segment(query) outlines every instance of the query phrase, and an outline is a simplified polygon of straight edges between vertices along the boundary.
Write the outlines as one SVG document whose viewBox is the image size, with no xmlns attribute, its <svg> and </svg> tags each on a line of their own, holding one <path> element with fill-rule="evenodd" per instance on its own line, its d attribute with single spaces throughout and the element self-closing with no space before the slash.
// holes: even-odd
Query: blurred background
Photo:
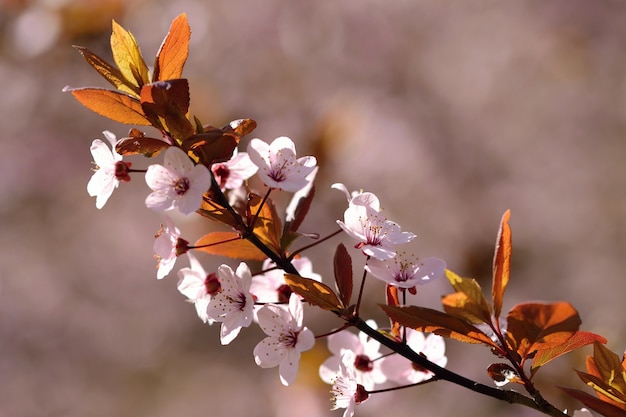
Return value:
<svg viewBox="0 0 626 417">
<path fill-rule="evenodd" d="M 258 121 L 259 128 L 242 142 L 242 150 L 253 136 L 269 141 L 284 134 L 295 141 L 300 155 L 313 154 L 319 159 L 316 200 L 302 230 L 327 234 L 335 230 L 346 206 L 345 196 L 329 188 L 334 181 L 378 194 L 387 216 L 418 236 L 410 247 L 417 255 L 443 257 L 454 272 L 475 278 L 489 291 L 493 248 L 500 217 L 510 207 L 514 246 L 512 279 L 505 298 L 505 310 L 526 300 L 569 301 L 580 311 L 584 329 L 605 335 L 609 348 L 621 355 L 626 345 L 624 315 L 626 219 L 626 44 L 626 4 L 620 1 L 553 1 L 319 0 L 311 3 L 282 0 L 243 1 L 1 0 L 0 5 L 0 118 L 2 149 L 0 156 L 0 416 L 101 417 L 338 416 L 342 411 L 329 412 L 329 387 L 319 380 L 316 369 L 328 355 L 324 339 L 304 355 L 296 384 L 288 389 L 280 385 L 277 369 L 262 370 L 253 363 L 252 348 L 263 336 L 258 329 L 245 329 L 229 347 L 219 346 L 219 327 L 203 325 L 176 289 L 176 270 L 188 264 L 182 257 L 168 278 L 157 282 L 152 245 L 162 219 L 142 204 L 149 191 L 140 175 L 120 187 L 101 211 L 86 191 L 91 166 L 90 143 L 106 129 L 125 137 L 129 128 L 93 114 L 61 90 L 65 85 L 109 87 L 70 45 L 83 45 L 110 61 L 111 18 L 134 33 L 150 65 L 173 17 L 186 11 L 193 33 L 185 74 L 191 83 L 192 113 L 217 127 L 244 116 Z M 422 388 L 377 395 L 358 407 L 356 416 L 485 416 L 535 416 L 534 410 L 500 403 L 442 381 Z M 555 383 L 585 389 L 571 369 L 583 369 L 587 348 L 552 362 L 537 374 L 537 384 L 551 402 L 569 410 L 582 407 L 553 388 Z M 448 342 L 448 368 L 490 385 L 485 369 L 494 359 L 485 348 Z M 347 239 L 337 238 L 306 253 L 326 282 L 332 283 L 330 259 L 336 244 Z M 421 287 L 411 302 L 436 308 L 450 288 L 443 280 Z M 364 315 L 386 323 L 374 304 L 383 302 L 383 283 L 367 282 Z M 201 218 L 173 217 L 189 241 L 216 227 Z M 341 324 L 333 317 L 308 308 L 305 318 L 313 330 L 321 334 Z M 236 260 L 201 257 L 207 271 Z M 353 249 L 355 271 L 361 271 L 363 257 Z M 133 167 L 142 168 L 155 161 L 136 158 Z M 290 196 L 278 196 L 279 205 Z"/>
</svg>

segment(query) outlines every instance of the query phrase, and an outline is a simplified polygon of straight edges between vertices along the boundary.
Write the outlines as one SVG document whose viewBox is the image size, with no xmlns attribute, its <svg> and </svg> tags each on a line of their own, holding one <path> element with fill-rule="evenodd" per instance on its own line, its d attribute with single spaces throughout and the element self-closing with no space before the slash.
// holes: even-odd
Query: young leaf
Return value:
<svg viewBox="0 0 626 417">
<path fill-rule="evenodd" d="M 205 193 L 200 209 L 198 211 L 199 214 L 214 221 L 236 228 L 239 226 L 239 223 L 232 212 L 221 206 L 212 200 L 209 193 Z"/>
<path fill-rule="evenodd" d="M 212 232 L 205 235 L 195 242 L 196 249 L 214 255 L 218 255 L 236 259 L 254 260 L 261 261 L 266 259 L 266 255 L 251 243 L 247 240 L 241 238 L 238 233 L 232 232 Z"/>
<path fill-rule="evenodd" d="M 598 393 L 600 397 L 604 396 L 612 401 L 619 407 L 626 409 L 626 365 L 618 356 L 600 343 L 596 341 L 594 344 L 593 356 L 587 358 L 587 369 L 590 375 L 579 372 L 579 376 L 584 375 L 590 378 L 583 381 L 592 386 Z M 593 377 L 597 379 L 592 385 L 590 382 Z"/>
<path fill-rule="evenodd" d="M 400 325 L 424 332 L 430 332 L 445 337 L 451 338 L 462 342 L 476 344 L 481 343 L 496 348 L 500 348 L 492 339 L 477 328 L 465 321 L 440 311 L 422 307 L 414 306 L 393 306 L 379 305 L 392 320 L 399 323 Z"/>
<path fill-rule="evenodd" d="M 138 125 L 149 125 L 151 124 L 146 117 L 138 100 L 123 93 L 99 88 L 71 88 L 67 87 L 62 91 L 69 91 L 83 105 L 92 111 L 119 123 Z"/>
<path fill-rule="evenodd" d="M 484 323 L 491 323 L 491 308 L 483 294 L 479 284 L 474 279 L 464 278 L 460 277 L 450 270 L 446 270 L 446 276 L 453 287 L 458 292 L 445 296 L 442 300 L 444 310 L 449 314 L 467 321 L 473 324 Z"/>
<path fill-rule="evenodd" d="M 303 297 L 308 302 L 325 310 L 336 311 L 341 311 L 342 307 L 341 303 L 331 288 L 322 283 L 312 279 L 301 277 L 299 275 L 291 274 L 285 274 L 285 281 L 293 291 Z"/>
<path fill-rule="evenodd" d="M 121 27 L 114 19 L 112 23 L 111 48 L 114 61 L 119 69 L 124 78 L 140 89 L 144 85 L 149 83 L 149 71 L 142 56 L 141 52 L 133 35 L 128 31 Z"/>
<path fill-rule="evenodd" d="M 101 75 L 116 88 L 119 90 L 134 96 L 139 97 L 139 88 L 125 78 L 119 69 L 109 64 L 97 55 L 84 47 L 74 45 L 73 47 L 79 51 L 88 64 L 89 64 Z"/>
<path fill-rule="evenodd" d="M 512 249 L 511 242 L 511 230 L 509 224 L 510 210 L 507 210 L 502 217 L 498 234 L 493 264 L 493 273 L 492 294 L 494 315 L 497 320 L 500 315 L 502 306 L 503 298 L 510 276 L 510 266 Z"/>
<path fill-rule="evenodd" d="M 565 343 L 555 346 L 550 347 L 546 349 L 538 350 L 533 360 L 531 368 L 531 375 L 534 375 L 539 368 L 554 359 L 576 349 L 596 342 L 605 343 L 607 342 L 605 338 L 599 335 L 593 333 L 582 331 L 578 331 L 571 336 Z"/>
<path fill-rule="evenodd" d="M 339 295 L 342 302 L 343 306 L 349 306 L 353 287 L 353 275 L 351 257 L 343 244 L 339 244 L 336 250 L 334 258 L 334 273 L 336 285 L 339 292 Z"/>
<path fill-rule="evenodd" d="M 134 128 L 129 131 L 129 137 L 122 138 L 116 143 L 115 148 L 119 154 L 125 156 L 142 154 L 147 157 L 152 157 L 156 156 L 164 149 L 170 146 L 169 144 L 162 140 L 157 138 L 145 137 L 145 133 L 138 129 Z"/>
<path fill-rule="evenodd" d="M 157 81 L 175 79 L 181 78 L 184 65 L 188 56 L 191 32 L 185 12 L 174 19 L 171 24 L 169 31 L 159 50 L 155 61 L 152 80 L 153 82 Z"/>
<path fill-rule="evenodd" d="M 140 97 L 141 105 L 145 115 L 151 121 L 153 125 L 158 127 L 162 124 L 159 118 L 160 116 L 171 136 L 181 142 L 195 133 L 195 129 L 188 119 L 186 115 L 188 111 L 190 101 L 188 80 L 184 79 L 174 79 L 176 80 L 160 81 L 142 86 Z"/>
<path fill-rule="evenodd" d="M 534 303 L 519 304 L 510 311 L 507 317 L 507 342 L 510 348 L 518 353 L 522 359 L 526 359 L 539 350 L 549 349 L 566 342 L 579 328 L 581 321 L 576 310 L 568 302 L 558 302 L 550 304 Z"/>
</svg>

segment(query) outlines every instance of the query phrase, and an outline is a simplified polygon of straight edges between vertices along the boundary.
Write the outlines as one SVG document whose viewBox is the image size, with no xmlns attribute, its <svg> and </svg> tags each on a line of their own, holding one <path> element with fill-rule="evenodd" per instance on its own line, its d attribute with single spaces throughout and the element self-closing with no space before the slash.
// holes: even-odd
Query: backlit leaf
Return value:
<svg viewBox="0 0 626 417">
<path fill-rule="evenodd" d="M 476 344 L 481 343 L 496 348 L 499 346 L 488 336 L 471 324 L 458 318 L 442 312 L 424 307 L 412 306 L 395 306 L 379 305 L 391 319 L 399 323 L 400 325 L 424 332 L 430 332 L 442 336 L 468 343 Z"/>
<path fill-rule="evenodd" d="M 603 337 L 593 333 L 582 331 L 578 331 L 571 336 L 565 343 L 547 348 L 547 349 L 538 350 L 532 362 L 531 371 L 533 375 L 538 369 L 540 367 L 562 355 L 579 348 L 593 343 L 597 341 L 601 343 L 606 343 L 606 339 Z"/>
<path fill-rule="evenodd" d="M 392 306 L 397 306 L 401 305 L 399 298 L 399 290 L 397 286 L 388 284 L 386 286 L 386 297 L 387 305 Z M 401 327 L 400 323 L 390 318 L 391 327 L 390 330 L 390 334 L 395 338 L 400 340 L 401 334 Z"/>
<path fill-rule="evenodd" d="M 596 383 L 595 389 L 600 396 L 604 395 L 626 410 L 626 368 L 623 363 L 617 355 L 597 341 L 594 344 L 593 356 L 587 357 L 587 369 L 591 377 L 595 377 L 600 381 L 604 381 L 604 385 L 601 383 Z M 616 400 L 615 395 L 620 399 Z"/>
<path fill-rule="evenodd" d="M 112 25 L 111 46 L 114 61 L 125 79 L 132 83 L 136 87 L 140 88 L 144 85 L 149 83 L 149 71 L 142 56 L 141 52 L 133 35 L 122 27 L 113 19 Z"/>
<path fill-rule="evenodd" d="M 228 225 L 236 228 L 240 225 L 237 219 L 233 213 L 224 207 L 220 205 L 211 199 L 209 194 L 205 194 L 202 202 L 200 207 L 197 212 L 204 217 L 208 218 L 214 221 Z"/>
<path fill-rule="evenodd" d="M 181 78 L 184 65 L 188 56 L 191 32 L 185 12 L 174 19 L 171 24 L 169 31 L 158 52 L 155 62 L 152 80 L 155 81 L 175 79 Z"/>
<path fill-rule="evenodd" d="M 123 93 L 99 88 L 76 88 L 74 89 L 65 87 L 64 91 L 70 91 L 75 98 L 83 105 L 89 109 L 116 122 L 127 124 L 140 125 L 149 125 L 151 124 L 145 116 L 142 108 L 138 100 Z"/>
<path fill-rule="evenodd" d="M 510 278 L 511 258 L 512 249 L 511 236 L 511 230 L 509 224 L 510 212 L 508 209 L 502 217 L 498 234 L 493 264 L 493 271 L 492 294 L 494 314 L 496 319 L 500 316 L 503 300 L 503 296 Z"/>
<path fill-rule="evenodd" d="M 568 302 L 557 302 L 552 304 L 534 303 L 519 304 L 510 311 L 507 317 L 507 342 L 512 350 L 517 352 L 523 360 L 537 351 L 551 348 L 566 342 L 579 328 L 581 321 L 576 310 Z"/>
<path fill-rule="evenodd" d="M 211 232 L 198 239 L 195 243 L 196 249 L 210 254 L 223 256 L 235 259 L 252 260 L 260 261 L 265 260 L 267 256 L 255 246 L 247 240 L 241 238 L 239 234 L 234 232 Z"/>
<path fill-rule="evenodd" d="M 298 294 L 311 304 L 319 307 L 325 310 L 336 311 L 341 311 L 342 307 L 341 303 L 331 288 L 322 283 L 312 279 L 306 278 L 293 274 L 285 274 L 285 281 L 294 292 Z"/>
<path fill-rule="evenodd" d="M 343 244 L 339 244 L 336 250 L 334 258 L 334 273 L 336 285 L 339 292 L 340 298 L 344 306 L 349 306 L 353 287 L 353 274 L 351 257 Z"/>
<path fill-rule="evenodd" d="M 124 77 L 119 69 L 111 65 L 85 47 L 77 46 L 73 47 L 78 50 L 86 61 L 89 64 L 110 83 L 116 88 L 124 92 L 134 96 L 139 97 L 139 88 L 125 78 Z"/>
<path fill-rule="evenodd" d="M 474 324 L 491 322 L 491 308 L 483 294 L 480 286 L 474 279 L 462 278 L 451 271 L 446 269 L 446 276 L 453 287 L 458 292 L 443 297 L 442 302 L 445 311 L 449 314 L 462 319 Z"/>
<path fill-rule="evenodd" d="M 254 226 L 253 233 L 267 246 L 279 254 L 281 251 L 280 240 L 282 229 L 282 224 L 274 205 L 270 198 L 266 199 L 261 207 L 262 198 L 254 193 L 250 193 L 248 202 L 249 222 L 254 221 Z M 253 220 L 254 216 L 257 219 Z"/>
<path fill-rule="evenodd" d="M 586 384 L 595 390 L 599 398 L 603 399 L 604 401 L 609 402 L 620 408 L 626 409 L 626 399 L 624 393 L 620 391 L 618 384 L 614 381 L 610 379 L 604 380 L 593 375 L 577 371 L 579 378 Z"/>
</svg>

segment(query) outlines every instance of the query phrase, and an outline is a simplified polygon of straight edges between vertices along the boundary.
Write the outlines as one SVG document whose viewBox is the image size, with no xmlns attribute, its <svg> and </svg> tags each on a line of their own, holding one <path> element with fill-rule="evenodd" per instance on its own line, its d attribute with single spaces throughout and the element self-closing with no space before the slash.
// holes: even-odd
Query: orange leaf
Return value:
<svg viewBox="0 0 626 417">
<path fill-rule="evenodd" d="M 510 210 L 507 210 L 502 217 L 498 234 L 493 264 L 493 277 L 492 294 L 494 313 L 496 319 L 500 316 L 504 294 L 510 277 L 510 267 L 512 247 L 511 244 L 511 230 L 509 224 Z"/>
<path fill-rule="evenodd" d="M 387 284 L 386 287 L 386 297 L 387 305 L 392 306 L 397 306 L 401 305 L 399 298 L 399 292 L 398 287 L 393 285 Z M 391 325 L 390 333 L 394 338 L 400 339 L 401 334 L 400 329 L 401 331 L 401 325 L 396 321 L 390 319 Z"/>
<path fill-rule="evenodd" d="M 516 351 L 522 359 L 526 359 L 537 351 L 551 348 L 566 342 L 579 328 L 581 321 L 576 310 L 568 302 L 558 302 L 550 304 L 534 303 L 519 304 L 510 311 L 507 317 L 507 342 L 512 350 Z"/>
<path fill-rule="evenodd" d="M 285 280 L 292 290 L 304 298 L 308 302 L 325 310 L 336 311 L 341 311 L 342 307 L 341 303 L 331 288 L 322 283 L 312 279 L 306 278 L 293 274 L 285 274 Z"/>
<path fill-rule="evenodd" d="M 88 64 L 89 64 L 101 75 L 116 88 L 126 93 L 139 97 L 139 88 L 125 78 L 119 69 L 109 64 L 104 60 L 86 48 L 79 46 L 72 46 L 79 51 Z"/>
<path fill-rule="evenodd" d="M 134 37 L 130 32 L 121 27 L 114 19 L 112 23 L 111 48 L 114 60 L 124 78 L 140 89 L 145 84 L 150 82 L 148 75 L 149 71 L 142 56 L 141 52 Z"/>
<path fill-rule="evenodd" d="M 414 306 L 395 306 L 379 305 L 391 319 L 399 323 L 400 325 L 424 332 L 429 332 L 464 342 L 474 344 L 481 343 L 495 348 L 499 348 L 497 344 L 488 336 L 480 330 L 469 323 L 465 321 L 440 311 L 422 307 Z"/>
<path fill-rule="evenodd" d="M 65 87 L 64 91 L 70 91 L 75 98 L 82 104 L 89 109 L 99 114 L 117 122 L 126 124 L 143 125 L 149 125 L 151 124 L 145 116 L 138 100 L 123 93 L 99 88 L 76 88 L 74 89 Z"/>
<path fill-rule="evenodd" d="M 214 163 L 226 161 L 232 157 L 234 150 L 237 146 L 238 142 L 238 138 L 234 135 L 230 133 L 226 133 L 220 130 L 214 130 L 212 131 L 195 134 L 186 138 L 181 145 L 183 149 L 187 151 L 193 159 L 197 160 L 197 162 L 209 167 Z"/>
<path fill-rule="evenodd" d="M 184 65 L 188 56 L 191 32 L 185 12 L 174 19 L 171 24 L 169 31 L 159 49 L 155 62 L 152 80 L 154 81 L 167 80 L 181 78 Z"/>
<path fill-rule="evenodd" d="M 197 212 L 201 215 L 214 221 L 228 225 L 234 228 L 238 228 L 240 224 L 234 213 L 223 207 L 211 199 L 210 190 L 209 193 L 205 193 L 200 209 Z"/>
<path fill-rule="evenodd" d="M 626 411 L 626 369 L 618 356 L 599 342 L 597 340 L 594 344 L 593 356 L 587 358 L 587 369 L 590 374 L 585 374 L 589 379 L 585 380 L 579 371 L 579 374 L 585 383 L 593 387 L 601 398 L 603 397 Z M 594 384 L 589 382 L 595 377 Z"/>
<path fill-rule="evenodd" d="M 253 232 L 265 245 L 272 249 L 280 255 L 281 249 L 280 243 L 282 228 L 282 224 L 274 205 L 270 198 L 266 199 L 262 207 L 261 206 L 262 198 L 252 192 L 249 196 L 249 212 L 251 217 L 249 221 L 256 216 Z"/>
<path fill-rule="evenodd" d="M 251 243 L 247 240 L 241 238 L 238 233 L 232 232 L 211 232 L 200 238 L 194 245 L 196 249 L 214 255 L 218 255 L 236 259 L 255 260 L 260 261 L 265 260 L 267 256 Z"/>
<path fill-rule="evenodd" d="M 450 270 L 446 270 L 446 276 L 453 287 L 458 292 L 445 296 L 442 300 L 444 310 L 449 314 L 474 324 L 483 323 L 491 323 L 491 308 L 483 294 L 480 286 L 474 279 L 464 278 L 460 277 Z"/>
<path fill-rule="evenodd" d="M 555 346 L 550 347 L 546 349 L 538 350 L 534 357 L 530 372 L 533 374 L 542 366 L 554 359 L 573 350 L 593 343 L 596 341 L 603 343 L 607 342 L 605 338 L 590 332 L 578 331 L 571 336 L 565 343 Z"/>
<path fill-rule="evenodd" d="M 336 284 L 343 306 L 349 306 L 353 287 L 353 275 L 351 257 L 343 244 L 339 244 L 336 250 L 334 258 L 334 275 Z"/>
</svg>

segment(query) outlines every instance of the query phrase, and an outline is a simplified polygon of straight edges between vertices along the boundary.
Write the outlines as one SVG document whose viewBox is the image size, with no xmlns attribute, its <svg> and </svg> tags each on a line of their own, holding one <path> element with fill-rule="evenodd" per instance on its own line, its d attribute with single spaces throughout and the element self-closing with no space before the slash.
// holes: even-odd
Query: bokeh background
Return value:
<svg viewBox="0 0 626 417">
<path fill-rule="evenodd" d="M 319 158 L 318 196 L 303 230 L 325 234 L 334 231 L 346 205 L 344 195 L 329 188 L 336 181 L 377 193 L 389 217 L 419 236 L 410 247 L 421 256 L 440 256 L 458 274 L 475 277 L 488 292 L 493 247 L 501 214 L 511 208 L 514 242 L 513 275 L 505 300 L 505 310 L 525 300 L 571 301 L 581 314 L 584 328 L 608 337 L 608 347 L 619 353 L 626 347 L 624 315 L 626 219 L 626 24 L 626 3 L 619 1 L 555 1 L 321 0 L 303 3 L 285 0 L 243 1 L 1 0 L 0 5 L 0 219 L 0 416 L 126 417 L 329 416 L 328 387 L 317 378 L 317 368 L 327 355 L 324 339 L 304 355 L 296 386 L 281 387 L 276 369 L 263 370 L 254 365 L 251 348 L 263 337 L 257 329 L 246 329 L 228 348 L 219 346 L 218 326 L 204 326 L 176 289 L 176 275 L 157 282 L 151 243 L 162 219 L 142 204 L 149 191 L 140 176 L 119 188 L 101 211 L 85 190 L 91 174 L 89 144 L 106 129 L 122 137 L 130 129 L 89 112 L 61 89 L 65 86 L 107 86 L 70 45 L 83 45 L 110 60 L 109 41 L 112 17 L 135 34 L 150 64 L 174 16 L 186 11 L 192 28 L 191 53 L 185 70 L 192 88 L 192 113 L 217 127 L 242 116 L 255 119 L 260 127 L 251 136 L 269 140 L 284 135 L 294 138 L 300 154 L 314 154 Z M 357 416 L 485 416 L 534 416 L 536 412 L 483 397 L 442 381 L 430 386 L 375 396 L 357 408 Z M 590 347 L 549 364 L 536 377 L 547 398 L 562 408 L 581 407 L 552 387 L 557 384 L 584 388 L 571 369 L 583 369 Z M 494 360 L 485 348 L 448 343 L 449 368 L 490 385 L 485 369 Z M 327 282 L 332 282 L 330 258 L 340 237 L 307 253 Z M 449 287 L 443 280 L 423 287 L 412 302 L 436 308 Z M 216 227 L 202 219 L 174 217 L 185 237 L 196 238 Z M 382 301 L 382 283 L 368 281 L 364 314 L 385 323 L 374 304 Z M 339 325 L 334 316 L 307 309 L 308 326 L 321 333 Z M 206 270 L 237 261 L 202 257 Z M 355 269 L 360 270 L 363 258 L 353 250 Z M 137 158 L 133 166 L 144 167 L 153 161 Z"/>
</svg>

